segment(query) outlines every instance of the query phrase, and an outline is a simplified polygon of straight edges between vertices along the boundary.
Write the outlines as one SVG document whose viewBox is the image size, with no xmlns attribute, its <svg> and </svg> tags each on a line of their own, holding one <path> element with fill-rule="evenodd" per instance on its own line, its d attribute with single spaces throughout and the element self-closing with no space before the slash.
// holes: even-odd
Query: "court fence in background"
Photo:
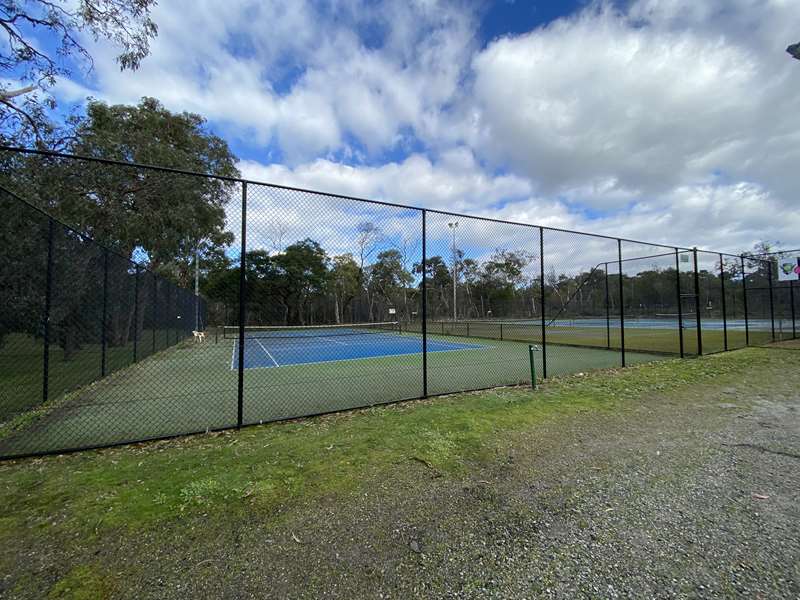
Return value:
<svg viewBox="0 0 800 600">
<path fill-rule="evenodd" d="M 243 426 L 457 392 L 529 383 L 533 371 L 542 379 L 596 369 L 616 368 L 675 357 L 691 357 L 755 345 L 797 348 L 798 291 L 794 281 L 780 281 L 777 258 L 723 253 L 572 231 L 191 172 L 178 169 L 39 151 L 0 147 L 0 203 L 6 216 L 0 226 L 0 299 L 5 307 L 0 323 L 0 457 L 7 458 L 105 446 Z M 127 206 L 133 219 L 138 206 L 164 203 L 219 212 L 234 240 L 222 251 L 201 240 L 178 240 L 175 250 L 199 252 L 204 298 L 159 276 L 130 258 L 148 254 L 142 247 L 122 247 L 118 239 L 90 239 L 96 230 L 80 223 L 61 223 L 56 216 L 82 214 L 75 207 Z M 168 238 L 170 223 L 152 222 L 142 236 Z"/>
</svg>

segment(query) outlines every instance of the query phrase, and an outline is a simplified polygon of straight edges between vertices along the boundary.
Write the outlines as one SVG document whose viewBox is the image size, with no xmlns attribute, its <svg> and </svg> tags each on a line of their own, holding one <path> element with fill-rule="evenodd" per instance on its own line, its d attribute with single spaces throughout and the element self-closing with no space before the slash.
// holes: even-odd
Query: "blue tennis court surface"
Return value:
<svg viewBox="0 0 800 600">
<path fill-rule="evenodd" d="M 415 336 L 368 334 L 366 335 L 340 335 L 284 338 L 254 337 L 245 338 L 243 359 L 244 369 L 272 368 L 293 365 L 331 362 L 393 356 L 422 354 L 422 338 Z M 445 352 L 487 348 L 482 345 L 428 340 L 427 352 Z M 239 342 L 234 340 L 231 369 L 238 369 L 239 353 Z"/>
</svg>

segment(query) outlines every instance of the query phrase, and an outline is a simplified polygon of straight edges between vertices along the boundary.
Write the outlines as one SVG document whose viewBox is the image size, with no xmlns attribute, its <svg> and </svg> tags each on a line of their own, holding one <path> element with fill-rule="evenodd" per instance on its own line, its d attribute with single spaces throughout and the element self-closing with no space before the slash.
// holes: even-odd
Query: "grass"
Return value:
<svg viewBox="0 0 800 600">
<path fill-rule="evenodd" d="M 547 344 L 594 347 L 618 350 L 622 347 L 620 327 L 610 327 L 608 332 L 605 327 L 571 326 L 554 325 L 546 327 Z M 679 355 L 681 346 L 679 329 L 657 328 L 625 327 L 625 351 L 662 353 Z M 455 324 L 444 321 L 429 324 L 429 332 L 465 336 L 472 335 L 487 339 L 500 339 L 500 322 L 460 322 Z M 701 328 L 703 353 L 724 351 L 726 336 L 728 349 L 744 348 L 747 344 L 747 333 L 742 329 L 729 329 L 727 334 L 721 329 Z M 510 322 L 502 324 L 502 339 L 536 343 L 542 343 L 540 327 L 534 323 L 521 324 Z M 688 355 L 698 355 L 698 349 L 696 329 L 685 328 L 683 338 L 684 353 Z M 766 344 L 772 340 L 771 332 L 750 328 L 750 345 Z M 778 338 L 785 337 L 782 332 L 776 332 Z"/>
<path fill-rule="evenodd" d="M 4 336 L 0 349 L 0 422 L 40 405 L 42 401 L 43 358 L 44 350 L 43 340 L 17 333 Z M 64 360 L 64 351 L 56 344 L 50 344 L 49 371 L 49 397 L 54 398 L 91 383 L 101 377 L 102 350 L 100 343 L 87 343 L 68 360 Z M 130 341 L 124 345 L 106 347 L 106 372 L 110 374 L 133 363 L 134 343 Z M 153 333 L 151 329 L 142 332 L 137 354 L 140 360 L 155 352 L 159 352 L 169 345 L 167 337 L 174 341 L 174 331 L 157 331 L 155 351 L 153 345 Z"/>
<path fill-rule="evenodd" d="M 720 387 L 746 378 L 757 389 L 767 389 L 775 372 L 796 366 L 795 353 L 753 348 L 690 361 L 668 360 L 632 368 L 550 380 L 534 392 L 524 386 L 455 395 L 304 420 L 270 424 L 247 429 L 81 453 L 0 463 L 0 505 L 14 508 L 0 515 L 0 564 L 1 571 L 16 574 L 16 585 L 32 589 L 17 552 L 79 542 L 49 592 L 51 598 L 103 598 L 122 582 L 110 577 L 96 554 L 108 540 L 147 538 L 154 553 L 168 553 L 173 541 L 171 532 L 195 530 L 206 539 L 224 536 L 233 523 L 278 526 L 299 508 L 323 500 L 361 496 L 359 490 L 369 482 L 394 477 L 403 466 L 414 464 L 438 476 L 459 478 L 494 461 L 514 436 L 541 427 L 551 429 L 583 412 L 615 413 L 657 395 L 672 399 L 676 406 L 705 385 Z"/>
<path fill-rule="evenodd" d="M 610 411 L 656 391 L 660 393 L 727 377 L 739 378 L 777 360 L 791 363 L 794 353 L 751 349 L 690 361 L 671 360 L 609 373 L 602 372 L 548 382 L 535 393 L 525 386 L 462 394 L 300 421 L 272 424 L 241 430 L 63 456 L 19 460 L 0 464 L 0 505 L 16 507 L 0 516 L 0 542 L 57 531 L 88 537 L 109 526 L 135 529 L 195 513 L 225 513 L 228 517 L 254 510 L 268 510 L 283 504 L 349 490 L 370 473 L 389 472 L 398 461 L 417 460 L 437 471 L 456 473 L 493 454 L 493 443 L 506 433 L 587 410 Z"/>
</svg>

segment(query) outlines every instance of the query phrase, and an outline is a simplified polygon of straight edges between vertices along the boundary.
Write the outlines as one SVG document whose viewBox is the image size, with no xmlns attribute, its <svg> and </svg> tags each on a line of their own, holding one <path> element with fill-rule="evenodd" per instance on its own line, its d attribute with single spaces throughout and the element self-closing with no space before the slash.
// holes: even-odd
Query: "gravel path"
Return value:
<svg viewBox="0 0 800 600">
<path fill-rule="evenodd" d="M 382 476 L 351 497 L 293 511 L 278 529 L 243 523 L 224 539 L 204 540 L 199 554 L 182 527 L 174 541 L 190 564 L 208 560 L 189 580 L 177 570 L 153 589 L 153 578 L 142 578 L 138 597 L 172 596 L 175 591 L 209 597 L 363 598 L 717 598 L 721 597 L 800 598 L 800 376 L 774 378 L 768 394 L 745 382 L 726 387 L 706 385 L 675 398 L 656 394 L 649 400 L 612 413 L 587 412 L 578 418 L 557 420 L 506 440 L 491 462 L 467 479 L 454 481 L 413 460 L 399 465 L 392 480 Z M 147 543 L 129 550 L 147 552 Z"/>
</svg>

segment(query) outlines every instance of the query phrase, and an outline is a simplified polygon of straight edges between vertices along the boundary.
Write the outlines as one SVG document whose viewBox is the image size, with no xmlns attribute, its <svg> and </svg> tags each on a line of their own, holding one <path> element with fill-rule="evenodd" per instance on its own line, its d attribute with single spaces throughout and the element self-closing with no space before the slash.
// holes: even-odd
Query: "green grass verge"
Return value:
<svg viewBox="0 0 800 600">
<path fill-rule="evenodd" d="M 0 349 L 0 423 L 42 404 L 44 340 L 17 333 L 4 336 Z M 63 350 L 56 344 L 50 345 L 49 372 L 49 398 L 55 398 L 101 378 L 102 349 L 99 343 L 87 343 L 65 361 Z M 152 329 L 142 332 L 137 354 L 140 360 L 175 343 L 175 330 L 156 332 L 154 345 Z M 125 345 L 106 347 L 106 372 L 110 374 L 133 364 L 134 346 L 132 340 Z"/>
<path fill-rule="evenodd" d="M 400 462 L 413 459 L 444 473 L 462 473 L 472 462 L 489 459 L 504 434 L 587 410 L 612 411 L 650 395 L 708 383 L 719 385 L 746 377 L 758 377 L 765 366 L 785 362 L 787 368 L 796 363 L 794 353 L 760 349 L 751 349 L 689 361 L 671 360 L 631 369 L 549 381 L 536 392 L 521 387 L 463 394 L 294 422 L 278 423 L 243 430 L 63 456 L 0 463 L 0 505 L 15 507 L 0 517 L 0 543 L 7 545 L 25 537 L 60 533 L 88 538 L 107 528 L 136 529 L 191 515 L 209 515 L 215 519 L 239 518 L 255 511 L 263 518 L 278 518 L 276 507 L 351 490 L 367 477 L 390 472 Z"/>
</svg>

